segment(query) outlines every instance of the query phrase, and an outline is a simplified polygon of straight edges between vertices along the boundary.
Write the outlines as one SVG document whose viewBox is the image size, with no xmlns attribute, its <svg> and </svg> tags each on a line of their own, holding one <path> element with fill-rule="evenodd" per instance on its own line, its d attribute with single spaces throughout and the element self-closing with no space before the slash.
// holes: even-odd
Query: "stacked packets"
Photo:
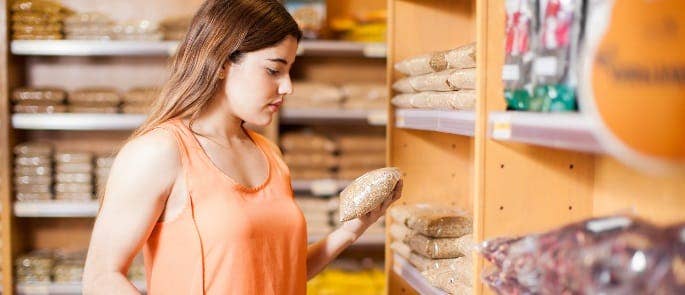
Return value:
<svg viewBox="0 0 685 295">
<path fill-rule="evenodd" d="M 392 86 L 394 90 L 401 93 L 392 99 L 392 104 L 399 108 L 443 109 L 448 110 L 470 110 L 474 108 L 476 99 L 475 87 L 476 83 L 476 63 L 475 44 L 470 44 L 452 50 L 429 53 L 413 57 L 395 64 L 395 70 L 409 76 L 395 82 Z"/>
</svg>

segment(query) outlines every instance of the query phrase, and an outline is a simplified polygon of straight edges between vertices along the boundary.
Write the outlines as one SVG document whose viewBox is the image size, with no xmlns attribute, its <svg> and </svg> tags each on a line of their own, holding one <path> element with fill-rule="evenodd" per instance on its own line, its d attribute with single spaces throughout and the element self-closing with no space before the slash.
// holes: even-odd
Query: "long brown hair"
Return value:
<svg viewBox="0 0 685 295">
<path fill-rule="evenodd" d="M 238 63 L 242 54 L 273 46 L 288 36 L 294 36 L 299 42 L 302 33 L 294 19 L 277 0 L 207 0 L 201 6 L 193 18 L 186 36 L 180 43 L 170 65 L 170 77 L 157 97 L 145 122 L 133 133 L 132 138 L 142 135 L 169 119 L 190 117 L 193 121 L 210 100 L 220 86 L 219 71 L 226 62 Z"/>
</svg>

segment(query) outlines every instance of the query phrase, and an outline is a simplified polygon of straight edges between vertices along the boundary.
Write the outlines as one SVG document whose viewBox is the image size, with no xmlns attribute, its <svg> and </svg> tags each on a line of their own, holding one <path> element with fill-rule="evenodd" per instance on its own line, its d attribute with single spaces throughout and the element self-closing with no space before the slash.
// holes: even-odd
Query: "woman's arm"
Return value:
<svg viewBox="0 0 685 295">
<path fill-rule="evenodd" d="M 133 258 L 141 249 L 164 209 L 166 201 L 175 182 L 180 168 L 178 149 L 175 139 L 164 130 L 156 130 L 133 140 L 125 145 L 118 154 L 111 169 L 106 191 L 101 208 L 93 229 L 83 275 L 83 294 L 139 294 L 138 290 L 128 280 L 126 275 Z"/>
<path fill-rule="evenodd" d="M 312 278 L 320 272 L 344 250 L 357 240 L 360 235 L 381 217 L 392 203 L 401 197 L 402 187 L 402 180 L 396 186 L 393 193 L 393 197 L 387 200 L 378 208 L 368 213 L 364 216 L 346 222 L 340 227 L 328 235 L 323 239 L 309 246 L 307 254 L 307 276 L 308 280 Z"/>
</svg>

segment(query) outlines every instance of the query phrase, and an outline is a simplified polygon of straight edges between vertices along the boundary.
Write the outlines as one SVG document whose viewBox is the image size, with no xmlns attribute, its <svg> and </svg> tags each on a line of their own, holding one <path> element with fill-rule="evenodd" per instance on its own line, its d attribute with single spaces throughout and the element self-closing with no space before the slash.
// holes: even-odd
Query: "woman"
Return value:
<svg viewBox="0 0 685 295">
<path fill-rule="evenodd" d="M 278 148 L 261 136 L 245 129 L 242 124 L 268 125 L 292 89 L 289 71 L 294 61 L 301 31 L 286 10 L 276 0 L 208 0 L 199 9 L 173 60 L 170 78 L 146 121 L 120 151 L 112 167 L 98 218 L 94 226 L 83 278 L 85 294 L 138 294 L 125 275 L 133 257 L 143 248 L 149 294 L 305 294 L 306 280 L 317 274 L 380 217 L 391 203 L 400 196 L 401 184 L 397 187 L 393 198 L 371 213 L 346 223 L 317 243 L 307 246 L 306 225 L 302 214 L 294 202 L 288 169 L 280 158 Z"/>
</svg>

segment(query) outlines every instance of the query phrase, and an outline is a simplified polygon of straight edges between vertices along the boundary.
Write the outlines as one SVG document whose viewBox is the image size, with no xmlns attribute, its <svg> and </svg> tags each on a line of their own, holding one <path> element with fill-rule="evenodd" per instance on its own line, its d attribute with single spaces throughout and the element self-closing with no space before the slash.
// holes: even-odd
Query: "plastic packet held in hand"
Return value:
<svg viewBox="0 0 685 295">
<path fill-rule="evenodd" d="M 624 216 L 613 216 L 574 223 L 550 232 L 512 239 L 500 238 L 484 242 L 479 250 L 485 258 L 499 269 L 495 277 L 486 277 L 485 282 L 496 290 L 506 287 L 515 289 L 514 293 L 573 294 L 652 294 L 664 279 L 669 270 L 669 248 L 663 233 L 659 228 L 640 220 Z M 507 288 L 505 293 L 512 293 Z"/>
<path fill-rule="evenodd" d="M 393 192 L 396 185 L 401 180 L 401 174 L 399 169 L 394 167 L 386 167 L 368 172 L 355 180 L 340 193 L 340 221 L 344 222 L 361 216 L 377 208 L 386 200 L 392 197 Z"/>
</svg>

